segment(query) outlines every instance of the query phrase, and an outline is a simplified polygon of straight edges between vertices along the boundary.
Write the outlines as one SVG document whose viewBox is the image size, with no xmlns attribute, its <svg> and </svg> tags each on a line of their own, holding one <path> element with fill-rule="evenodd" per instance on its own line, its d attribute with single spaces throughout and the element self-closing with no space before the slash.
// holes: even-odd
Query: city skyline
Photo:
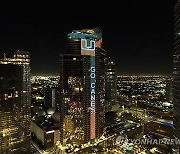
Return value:
<svg viewBox="0 0 180 154">
<path fill-rule="evenodd" d="M 0 52 L 1 56 L 5 53 L 12 53 L 18 50 L 29 51 L 32 59 L 31 66 L 32 74 L 58 74 L 59 72 L 58 66 L 59 54 L 66 53 L 67 42 L 66 35 L 74 29 L 92 28 L 97 27 L 101 28 L 103 33 L 103 42 L 102 46 L 106 50 L 108 54 L 117 65 L 117 74 L 165 74 L 172 75 L 172 70 L 173 32 L 173 17 L 175 0 L 171 1 L 156 0 L 150 2 L 134 1 L 130 3 L 126 2 L 122 2 L 121 5 L 111 4 L 104 2 L 102 4 L 99 2 L 93 3 L 92 5 L 86 6 L 82 3 L 72 2 L 68 4 L 62 4 L 55 2 L 51 2 L 47 1 L 39 1 L 33 4 L 32 2 L 26 3 L 11 2 L 7 1 L 1 5 L 0 26 L 1 33 L 0 42 Z"/>
<path fill-rule="evenodd" d="M 167 153 L 180 154 L 180 149 L 180 78 L 180 0 L 153 0 L 149 1 L 141 0 L 113 2 L 107 1 L 102 2 L 98 1 L 76 1 L 65 3 L 46 0 L 20 2 L 8 0 L 2 2 L 0 6 L 0 128 L 0 154 L 52 154 L 85 153 L 90 154 L 95 153 L 110 154 L 135 153 L 133 154 Z"/>
</svg>

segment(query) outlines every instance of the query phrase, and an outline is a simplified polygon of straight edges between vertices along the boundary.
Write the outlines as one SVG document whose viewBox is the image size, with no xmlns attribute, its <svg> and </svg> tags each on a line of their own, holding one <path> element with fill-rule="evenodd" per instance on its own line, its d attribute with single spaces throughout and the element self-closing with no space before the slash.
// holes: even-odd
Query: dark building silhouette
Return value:
<svg viewBox="0 0 180 154">
<path fill-rule="evenodd" d="M 116 65 L 115 64 L 110 58 L 106 58 L 105 61 L 105 104 L 106 112 L 112 111 L 111 110 L 112 106 L 116 104 L 117 102 L 117 77 L 115 69 Z"/>
<path fill-rule="evenodd" d="M 57 87 L 54 87 L 50 85 L 51 86 L 48 86 L 44 87 L 44 103 L 47 108 L 52 107 L 56 107 L 56 103 L 57 105 L 56 101 L 57 95 L 56 97 L 57 93 Z"/>
<path fill-rule="evenodd" d="M 173 97 L 172 90 L 173 89 L 172 78 L 170 77 L 171 78 L 167 78 L 166 85 L 166 98 L 168 102 L 172 102 L 173 101 Z"/>
<path fill-rule="evenodd" d="M 174 46 L 173 61 L 174 65 L 173 70 L 173 96 L 174 112 L 173 118 L 174 132 L 174 136 L 179 139 L 180 139 L 180 21 L 180 1 L 178 0 L 177 4 L 176 2 L 174 13 L 175 13 L 174 18 Z"/>
</svg>

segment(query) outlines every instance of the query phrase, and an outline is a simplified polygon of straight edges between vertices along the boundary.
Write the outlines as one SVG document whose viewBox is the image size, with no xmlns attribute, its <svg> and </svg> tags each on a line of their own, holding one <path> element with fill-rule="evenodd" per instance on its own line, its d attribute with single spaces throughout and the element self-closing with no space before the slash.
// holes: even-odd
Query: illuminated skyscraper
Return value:
<svg viewBox="0 0 180 154">
<path fill-rule="evenodd" d="M 31 97 L 30 84 L 30 60 L 29 53 L 25 52 L 17 51 L 13 57 L 8 58 L 4 54 L 4 58 L 0 60 L 0 154 L 9 153 L 15 153 L 19 154 L 24 153 L 30 153 L 30 109 Z"/>
<path fill-rule="evenodd" d="M 174 112 L 173 120 L 174 128 L 174 133 L 175 137 L 180 139 L 180 21 L 180 0 L 178 0 L 178 1 L 175 6 L 175 10 L 174 25 L 174 48 L 173 61 L 174 65 L 173 70 L 173 94 Z"/>
<path fill-rule="evenodd" d="M 67 35 L 68 39 L 68 54 L 60 55 L 60 99 L 61 97 L 60 105 L 60 109 L 61 113 L 60 118 L 61 126 L 60 135 L 61 144 L 69 142 L 74 142 L 78 144 L 82 144 L 99 137 L 102 133 L 104 124 L 104 106 L 105 84 L 104 80 L 105 72 L 104 62 L 105 56 L 105 50 L 101 49 L 102 37 L 102 33 L 100 29 L 96 28 L 95 29 L 91 29 L 75 30 Z M 65 119 L 68 119 L 68 123 L 67 123 Z M 69 124 L 69 126 L 66 125 Z"/>
</svg>

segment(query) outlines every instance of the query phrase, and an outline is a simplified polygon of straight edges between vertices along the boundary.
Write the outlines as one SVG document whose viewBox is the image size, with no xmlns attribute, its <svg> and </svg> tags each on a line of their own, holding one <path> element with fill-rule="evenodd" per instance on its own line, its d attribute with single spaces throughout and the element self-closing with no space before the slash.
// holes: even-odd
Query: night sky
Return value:
<svg viewBox="0 0 180 154">
<path fill-rule="evenodd" d="M 59 61 L 58 55 L 66 52 L 66 34 L 75 29 L 91 28 L 98 27 L 102 29 L 103 33 L 103 48 L 107 51 L 107 55 L 111 57 L 116 62 L 118 74 L 172 74 L 172 63 L 173 41 L 173 11 L 176 0 L 136 0 L 110 1 L 106 2 L 102 1 L 82 1 L 80 4 L 78 0 L 71 1 L 67 1 L 66 5 L 63 1 L 46 0 L 26 1 L 5 0 L 0 3 L 0 54 L 13 52 L 20 50 L 29 51 L 31 55 L 31 68 L 32 74 L 58 74 L 59 70 L 58 59 Z"/>
</svg>

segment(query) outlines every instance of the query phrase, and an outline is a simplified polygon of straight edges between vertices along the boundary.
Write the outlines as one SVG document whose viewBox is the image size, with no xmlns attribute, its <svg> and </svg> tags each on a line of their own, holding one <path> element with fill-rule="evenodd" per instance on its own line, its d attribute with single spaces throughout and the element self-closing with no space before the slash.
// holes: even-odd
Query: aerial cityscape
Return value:
<svg viewBox="0 0 180 154">
<path fill-rule="evenodd" d="M 46 0 L 35 3 L 31 2 L 24 3 L 16 2 L 3 2 L 0 17 L 0 29 L 1 33 L 0 42 L 0 154 L 180 154 L 180 21 L 180 0 L 167 1 L 163 0 L 153 0 L 149 2 L 135 0 L 131 4 L 123 1 L 121 6 L 104 2 L 97 2 L 92 5 L 78 2 L 73 2 L 69 4 L 63 4 Z"/>
</svg>

